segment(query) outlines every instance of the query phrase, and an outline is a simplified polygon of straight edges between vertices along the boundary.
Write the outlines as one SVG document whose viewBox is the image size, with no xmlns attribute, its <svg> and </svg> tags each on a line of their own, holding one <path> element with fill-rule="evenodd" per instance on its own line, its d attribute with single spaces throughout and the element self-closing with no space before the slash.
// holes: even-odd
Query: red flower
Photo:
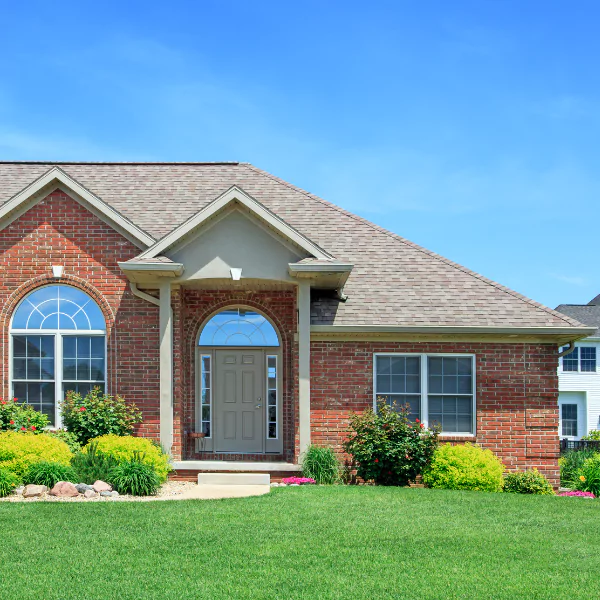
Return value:
<svg viewBox="0 0 600 600">
<path fill-rule="evenodd" d="M 419 423 L 420 421 L 417 417 L 415 420 L 416 423 Z"/>
<path fill-rule="evenodd" d="M 380 461 L 376 458 L 374 462 L 377 463 Z"/>
<path fill-rule="evenodd" d="M 79 411 L 80 409 L 80 413 L 81 412 L 85 411 L 87 409 L 83 406 L 81 407 L 80 407 Z"/>
<path fill-rule="evenodd" d="M 17 402 L 17 398 L 13 398 L 13 401 L 16 402 Z"/>
<path fill-rule="evenodd" d="M 14 424 L 15 423 L 14 420 L 10 420 L 10 424 Z"/>
<path fill-rule="evenodd" d="M 421 423 L 420 426 L 422 428 L 424 428 L 424 424 Z"/>
<path fill-rule="evenodd" d="M 31 428 L 34 432 L 36 429 L 36 427 L 35 426 L 31 426 Z"/>
<path fill-rule="evenodd" d="M 5 401 L 1 401 L 1 404 L 4 405 L 7 403 Z"/>
<path fill-rule="evenodd" d="M 26 431 L 26 429 L 23 425 L 23 427 L 21 427 L 21 431 Z"/>
</svg>

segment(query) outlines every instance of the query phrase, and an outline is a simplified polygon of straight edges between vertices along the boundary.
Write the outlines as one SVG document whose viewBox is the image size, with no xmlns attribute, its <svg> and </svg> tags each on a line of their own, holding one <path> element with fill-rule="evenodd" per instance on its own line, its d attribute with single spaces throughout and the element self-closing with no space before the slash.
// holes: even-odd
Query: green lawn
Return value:
<svg viewBox="0 0 600 600">
<path fill-rule="evenodd" d="M 0 599 L 35 598 L 66 600 L 72 598 L 212 598 L 478 598 L 596 598 L 600 596 L 600 501 L 566 498 L 426 490 L 339 486 L 274 489 L 269 496 L 234 500 L 137 503 L 0 503 Z"/>
</svg>

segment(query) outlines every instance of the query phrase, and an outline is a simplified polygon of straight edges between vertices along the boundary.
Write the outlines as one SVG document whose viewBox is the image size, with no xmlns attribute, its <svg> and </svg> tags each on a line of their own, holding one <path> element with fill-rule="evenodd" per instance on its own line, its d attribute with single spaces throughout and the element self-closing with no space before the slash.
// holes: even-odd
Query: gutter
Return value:
<svg viewBox="0 0 600 600">
<path fill-rule="evenodd" d="M 160 301 L 159 299 L 144 292 L 140 290 L 134 282 L 130 282 L 130 288 L 133 294 L 138 297 L 147 301 L 155 305 L 160 307 Z"/>
</svg>

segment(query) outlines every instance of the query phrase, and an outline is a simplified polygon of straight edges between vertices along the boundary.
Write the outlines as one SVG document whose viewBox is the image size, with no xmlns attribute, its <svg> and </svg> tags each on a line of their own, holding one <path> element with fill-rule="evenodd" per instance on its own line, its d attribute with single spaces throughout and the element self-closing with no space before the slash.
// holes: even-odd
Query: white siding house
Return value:
<svg viewBox="0 0 600 600">
<path fill-rule="evenodd" d="M 594 335 L 575 343 L 575 351 L 561 358 L 558 365 L 559 387 L 559 435 L 561 439 L 579 440 L 591 430 L 600 429 L 600 364 L 600 328 Z M 600 295 L 586 305 L 559 305 L 556 310 L 576 319 L 585 325 L 600 327 Z"/>
</svg>

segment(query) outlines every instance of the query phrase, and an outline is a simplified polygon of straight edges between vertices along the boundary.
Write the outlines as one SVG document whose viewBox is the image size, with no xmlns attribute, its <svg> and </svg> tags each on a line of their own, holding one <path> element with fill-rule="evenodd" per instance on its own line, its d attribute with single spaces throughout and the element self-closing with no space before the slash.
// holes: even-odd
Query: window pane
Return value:
<svg viewBox="0 0 600 600">
<path fill-rule="evenodd" d="M 70 359 L 65 358 L 63 361 L 63 380 L 76 380 L 77 376 L 76 371 L 76 360 L 69 358 Z"/>
<path fill-rule="evenodd" d="M 90 363 L 89 359 L 78 359 L 77 362 L 77 380 L 82 381 L 90 381 Z"/>
<path fill-rule="evenodd" d="M 265 317 L 253 311 L 240 308 L 238 309 L 227 309 L 213 316 L 204 327 L 200 336 L 199 345 L 206 346 L 279 346 L 279 340 L 275 329 Z"/>
<path fill-rule="evenodd" d="M 391 373 L 391 357 L 376 357 L 376 365 L 377 373 L 382 375 Z"/>
<path fill-rule="evenodd" d="M 210 422 L 202 422 L 202 431 L 205 435 L 206 437 L 210 437 Z"/>
<path fill-rule="evenodd" d="M 376 381 L 376 395 L 382 394 L 386 394 L 391 392 L 391 375 L 379 375 L 378 373 Z"/>
<path fill-rule="evenodd" d="M 46 380 L 54 380 L 54 359 L 50 358 L 42 358 L 40 362 L 41 362 L 41 379 Z"/>
<path fill-rule="evenodd" d="M 90 362 L 90 380 L 95 381 L 100 381 L 98 382 L 104 381 L 104 360 L 100 359 L 92 359 Z"/>
<path fill-rule="evenodd" d="M 399 411 L 408 405 L 409 411 L 408 418 L 413 421 L 417 418 L 420 418 L 420 395 L 395 395 L 389 394 L 384 396 L 378 397 L 378 401 L 381 400 L 385 401 L 391 407 Z"/>
<path fill-rule="evenodd" d="M 448 394 L 453 395 L 463 393 L 472 394 L 472 362 L 470 358 L 462 357 L 428 357 L 428 376 L 429 392 L 433 394 Z"/>
<path fill-rule="evenodd" d="M 472 433 L 473 425 L 472 421 L 473 415 L 473 400 L 472 396 L 429 396 L 428 400 L 429 406 L 429 421 L 430 425 L 442 425 L 442 432 L 467 433 Z"/>
<path fill-rule="evenodd" d="M 26 362 L 27 362 L 25 358 L 13 358 L 13 379 L 27 379 L 26 368 Z"/>
<path fill-rule="evenodd" d="M 561 408 L 562 434 L 564 436 L 576 437 L 578 435 L 577 406 L 576 404 L 563 404 Z"/>
<path fill-rule="evenodd" d="M 91 349 L 90 356 L 93 358 L 105 358 L 105 336 L 95 336 L 90 338 L 91 344 Z"/>
<path fill-rule="evenodd" d="M 74 358 L 77 356 L 76 352 L 77 340 L 76 336 L 63 336 L 63 357 L 68 358 Z"/>
<path fill-rule="evenodd" d="M 563 371 L 578 371 L 579 348 L 575 348 L 571 353 L 563 357 L 562 356 L 563 366 Z"/>
<path fill-rule="evenodd" d="M 596 347 L 581 347 L 581 371 L 586 372 L 592 372 L 596 371 Z"/>
<path fill-rule="evenodd" d="M 26 357 L 26 336 L 13 336 L 13 357 Z"/>
</svg>

